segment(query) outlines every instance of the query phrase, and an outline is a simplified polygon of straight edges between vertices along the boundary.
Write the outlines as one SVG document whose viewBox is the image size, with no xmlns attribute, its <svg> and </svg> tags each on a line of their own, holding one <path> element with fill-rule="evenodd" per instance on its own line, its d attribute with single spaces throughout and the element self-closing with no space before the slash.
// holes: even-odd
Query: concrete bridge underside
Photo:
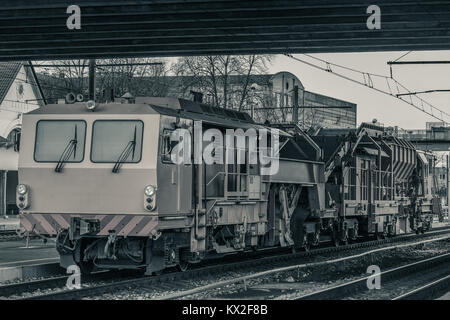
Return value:
<svg viewBox="0 0 450 320">
<path fill-rule="evenodd" d="M 379 0 L 375 1 L 347 0 L 175 0 L 76 0 L 2 0 L 0 10 L 0 60 L 29 60 L 153 56 L 171 56 L 215 54 L 351 52 L 413 50 L 433 50 L 450 49 L 450 1 L 435 1 Z M 81 8 L 81 30 L 69 30 L 65 24 L 69 16 L 66 12 L 67 7 L 74 4 Z M 373 3 L 381 8 L 381 30 L 369 30 L 365 24 L 368 18 L 367 9 Z"/>
</svg>

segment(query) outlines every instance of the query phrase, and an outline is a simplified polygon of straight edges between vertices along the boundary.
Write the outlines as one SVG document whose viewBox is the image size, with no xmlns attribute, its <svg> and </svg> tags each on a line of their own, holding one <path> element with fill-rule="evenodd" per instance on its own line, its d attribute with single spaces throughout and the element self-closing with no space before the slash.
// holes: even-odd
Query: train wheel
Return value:
<svg viewBox="0 0 450 320">
<path fill-rule="evenodd" d="M 388 236 L 393 237 L 396 235 L 396 228 L 395 224 L 390 226 Z"/>
<path fill-rule="evenodd" d="M 187 248 L 180 248 L 179 251 L 179 262 L 177 265 L 177 269 L 183 272 L 187 271 L 190 265 L 189 260 L 190 256 L 192 256 L 192 255 Z"/>
<path fill-rule="evenodd" d="M 356 222 L 351 230 L 351 234 L 350 238 L 352 241 L 356 241 L 358 237 L 358 223 L 357 225 Z"/>
<path fill-rule="evenodd" d="M 339 237 L 339 233 L 338 229 L 336 225 L 335 225 L 331 227 L 330 235 L 331 237 L 331 241 L 334 247 L 339 247 L 339 243 L 340 241 Z"/>
<path fill-rule="evenodd" d="M 320 243 L 320 231 L 316 231 L 314 234 L 314 239 L 312 245 L 314 246 L 318 246 Z"/>
<path fill-rule="evenodd" d="M 334 231 L 331 236 L 331 239 L 332 243 L 335 247 L 339 247 L 339 243 L 340 241 L 338 235 L 336 231 Z"/>
<path fill-rule="evenodd" d="M 91 261 L 86 261 L 88 262 L 83 261 L 83 262 L 78 263 L 78 265 L 82 274 L 86 275 L 90 275 L 92 273 L 94 266 L 93 262 Z"/>
<path fill-rule="evenodd" d="M 180 261 L 180 262 L 177 266 L 178 270 L 182 272 L 184 272 L 188 270 L 190 265 L 189 262 L 185 261 Z"/>
<path fill-rule="evenodd" d="M 92 260 L 84 261 L 84 253 L 85 249 L 87 246 L 86 242 L 81 241 L 83 240 L 78 240 L 75 245 L 75 249 L 73 253 L 72 252 L 75 262 L 75 255 L 77 251 L 79 254 L 79 260 L 81 261 L 77 262 L 78 267 L 79 266 L 81 273 L 87 275 L 91 274 L 94 268 L 94 264 Z"/>
<path fill-rule="evenodd" d="M 347 245 L 348 243 L 348 230 L 346 227 L 345 230 L 343 233 L 341 240 L 343 245 Z"/>
<path fill-rule="evenodd" d="M 311 246 L 308 235 L 305 231 L 303 238 L 303 247 L 305 250 L 305 251 L 309 252 L 310 250 L 310 246 Z"/>
<path fill-rule="evenodd" d="M 348 237 L 344 237 L 346 238 L 341 239 L 342 245 L 348 245 L 349 241 Z"/>
<path fill-rule="evenodd" d="M 336 238 L 334 238 L 333 237 L 332 242 L 335 247 L 339 247 L 340 243 L 339 244 L 339 240 L 336 236 Z"/>
</svg>

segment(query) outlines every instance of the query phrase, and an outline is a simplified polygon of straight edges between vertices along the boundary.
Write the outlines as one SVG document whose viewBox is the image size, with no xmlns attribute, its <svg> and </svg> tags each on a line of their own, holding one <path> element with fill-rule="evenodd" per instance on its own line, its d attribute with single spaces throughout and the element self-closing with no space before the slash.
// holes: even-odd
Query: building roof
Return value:
<svg viewBox="0 0 450 320">
<path fill-rule="evenodd" d="M 11 86 L 14 82 L 22 66 L 24 66 L 27 77 L 27 80 L 29 80 L 36 98 L 40 98 L 44 99 L 44 96 L 38 82 L 33 68 L 31 62 L 23 62 L 18 61 L 14 62 L 0 62 L 0 104 L 2 103 L 8 92 Z"/>
<path fill-rule="evenodd" d="M 18 73 L 23 63 L 19 62 L 0 62 L 0 104 L 2 103 L 8 92 Z"/>
</svg>

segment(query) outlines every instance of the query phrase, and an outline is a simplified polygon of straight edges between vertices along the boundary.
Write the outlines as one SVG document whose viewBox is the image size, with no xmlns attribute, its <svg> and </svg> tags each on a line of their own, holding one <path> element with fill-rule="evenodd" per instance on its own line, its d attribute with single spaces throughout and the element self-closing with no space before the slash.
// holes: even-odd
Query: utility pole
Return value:
<svg viewBox="0 0 450 320">
<path fill-rule="evenodd" d="M 302 119 L 303 117 L 302 122 L 302 129 L 305 130 L 305 106 L 306 108 L 305 103 L 305 90 L 302 90 Z"/>
<path fill-rule="evenodd" d="M 7 215 L 7 172 L 6 170 L 4 171 L 0 171 L 0 179 L 1 187 L 0 185 L 1 195 L 0 195 L 2 198 L 0 202 L 1 205 L 0 212 L 2 212 L 5 219 Z"/>
<path fill-rule="evenodd" d="M 299 124 L 298 123 L 298 114 L 299 102 L 299 98 L 298 93 L 299 95 L 299 89 L 298 85 L 295 85 L 294 88 L 293 92 L 294 98 L 293 111 L 292 120 L 295 125 Z"/>
<path fill-rule="evenodd" d="M 89 62 L 89 100 L 95 101 L 95 72 L 96 64 L 95 59 L 90 59 Z"/>
<path fill-rule="evenodd" d="M 449 180 L 448 172 L 449 166 L 449 158 L 447 153 L 447 164 L 445 172 L 445 176 L 447 183 L 447 201 L 445 201 L 445 202 L 447 206 L 447 211 L 448 209 L 448 202 L 450 201 L 448 201 L 450 197 L 448 196 L 450 195 Z"/>
</svg>

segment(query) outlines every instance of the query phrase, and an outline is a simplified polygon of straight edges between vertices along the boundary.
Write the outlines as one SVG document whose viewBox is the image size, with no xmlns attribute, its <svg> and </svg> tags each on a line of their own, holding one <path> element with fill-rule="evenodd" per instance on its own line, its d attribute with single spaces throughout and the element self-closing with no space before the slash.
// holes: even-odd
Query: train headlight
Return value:
<svg viewBox="0 0 450 320">
<path fill-rule="evenodd" d="M 26 194 L 28 190 L 26 185 L 22 184 L 19 184 L 17 187 L 17 192 L 18 194 L 23 196 L 24 195 Z"/>
<path fill-rule="evenodd" d="M 95 101 L 91 100 L 89 100 L 86 105 L 86 108 L 91 111 L 94 111 L 96 107 L 96 105 Z"/>
<path fill-rule="evenodd" d="M 154 186 L 150 185 L 149 185 L 144 188 L 144 206 L 147 211 L 154 211 L 156 208 L 156 189 Z"/>
<path fill-rule="evenodd" d="M 154 195 L 156 190 L 154 186 L 150 185 L 149 185 L 145 187 L 144 192 L 146 196 L 150 197 Z"/>
<path fill-rule="evenodd" d="M 20 210 L 21 210 L 25 209 L 29 207 L 29 191 L 28 186 L 27 186 L 23 184 L 19 184 L 16 188 L 16 203 Z"/>
</svg>

